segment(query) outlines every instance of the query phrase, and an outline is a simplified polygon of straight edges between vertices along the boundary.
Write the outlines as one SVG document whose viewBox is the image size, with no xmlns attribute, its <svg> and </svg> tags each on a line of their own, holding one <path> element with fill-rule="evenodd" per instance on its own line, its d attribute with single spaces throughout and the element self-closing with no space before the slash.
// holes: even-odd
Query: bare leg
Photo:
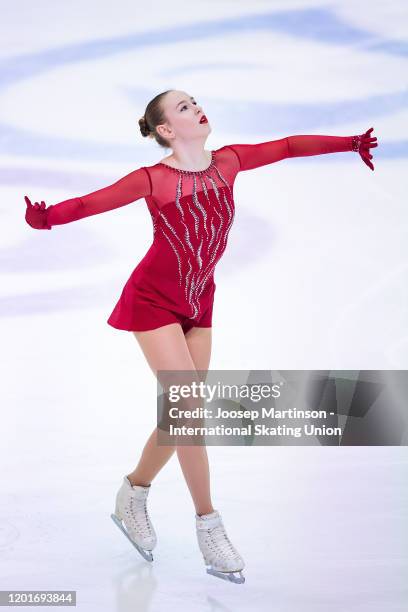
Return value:
<svg viewBox="0 0 408 612">
<path fill-rule="evenodd" d="M 211 328 L 192 328 L 185 336 L 180 324 L 170 324 L 157 329 L 144 332 L 133 332 L 136 337 L 151 368 L 156 376 L 158 370 L 208 370 L 211 351 Z M 200 515 L 212 512 L 213 508 L 210 495 L 210 478 L 207 451 L 205 446 L 195 446 L 177 445 L 176 449 L 172 446 L 157 446 L 157 428 L 154 429 L 145 446 L 140 460 L 136 468 L 128 477 L 132 484 L 141 484 L 147 487 L 176 450 L 181 467 L 195 506 L 196 513 Z"/>
<path fill-rule="evenodd" d="M 173 454 L 175 449 L 174 446 L 157 446 L 157 426 L 148 439 L 142 452 L 141 457 L 137 466 L 133 472 L 127 476 L 132 485 L 136 485 L 149 486 L 151 482 L 157 474 L 169 460 Z"/>
</svg>

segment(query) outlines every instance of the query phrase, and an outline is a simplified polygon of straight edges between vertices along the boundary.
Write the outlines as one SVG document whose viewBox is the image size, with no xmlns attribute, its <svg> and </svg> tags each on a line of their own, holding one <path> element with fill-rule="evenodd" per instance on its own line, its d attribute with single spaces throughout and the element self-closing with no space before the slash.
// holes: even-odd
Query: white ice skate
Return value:
<svg viewBox="0 0 408 612">
<path fill-rule="evenodd" d="M 156 545 L 157 541 L 156 534 L 147 512 L 146 504 L 150 488 L 136 485 L 132 486 L 126 475 L 124 477 L 123 482 L 117 494 L 115 512 L 110 515 L 112 519 L 142 556 L 146 561 L 153 561 L 153 556 L 151 552 Z"/>
<path fill-rule="evenodd" d="M 245 578 L 241 572 L 245 565 L 243 560 L 230 541 L 227 535 L 219 512 L 216 509 L 214 512 L 204 515 L 195 515 L 196 521 L 196 528 L 198 543 L 204 559 L 207 569 L 207 573 L 235 583 L 245 583 Z"/>
</svg>

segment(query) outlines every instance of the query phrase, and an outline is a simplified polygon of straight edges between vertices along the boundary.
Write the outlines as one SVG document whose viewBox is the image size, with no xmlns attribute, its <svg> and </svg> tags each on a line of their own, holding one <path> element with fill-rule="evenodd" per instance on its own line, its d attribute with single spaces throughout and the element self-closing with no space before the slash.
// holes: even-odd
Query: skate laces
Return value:
<svg viewBox="0 0 408 612">
<path fill-rule="evenodd" d="M 216 546 L 219 553 L 222 547 L 226 545 L 229 548 L 225 552 L 231 557 L 235 558 L 240 557 L 228 537 L 223 526 L 219 525 L 212 528 L 206 530 L 208 536 L 211 540 Z"/>
<path fill-rule="evenodd" d="M 150 521 L 147 512 L 146 497 L 142 498 L 136 497 L 134 495 L 130 495 L 129 500 L 129 505 L 130 513 L 131 517 L 136 524 L 139 529 L 139 525 L 144 533 L 148 533 L 149 536 L 152 535 L 152 531 Z"/>
</svg>

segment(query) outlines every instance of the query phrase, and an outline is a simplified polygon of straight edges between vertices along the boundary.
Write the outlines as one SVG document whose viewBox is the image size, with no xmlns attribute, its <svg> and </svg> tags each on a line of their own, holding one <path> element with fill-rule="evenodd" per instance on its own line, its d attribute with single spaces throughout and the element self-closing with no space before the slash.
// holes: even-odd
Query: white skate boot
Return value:
<svg viewBox="0 0 408 612">
<path fill-rule="evenodd" d="M 219 512 L 216 509 L 214 512 L 204 515 L 195 515 L 196 521 L 196 528 L 198 543 L 206 565 L 208 573 L 235 583 L 245 583 L 245 578 L 241 572 L 245 565 L 243 560 L 231 543 L 227 535 Z M 237 577 L 235 571 L 240 574 Z"/>
<path fill-rule="evenodd" d="M 156 545 L 157 541 L 156 534 L 147 512 L 146 501 L 151 487 L 147 487 L 136 485 L 132 486 L 126 475 L 124 477 L 123 482 L 117 494 L 115 512 L 110 515 L 113 520 L 146 561 L 153 561 L 153 556 L 151 552 Z"/>
</svg>

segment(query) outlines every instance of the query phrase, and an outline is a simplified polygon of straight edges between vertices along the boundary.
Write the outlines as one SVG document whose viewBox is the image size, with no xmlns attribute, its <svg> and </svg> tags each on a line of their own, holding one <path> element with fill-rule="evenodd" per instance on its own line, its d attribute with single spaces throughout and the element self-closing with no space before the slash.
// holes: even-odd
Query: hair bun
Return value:
<svg viewBox="0 0 408 612">
<path fill-rule="evenodd" d="M 145 137 L 149 136 L 150 132 L 150 130 L 147 124 L 145 117 L 143 115 L 143 117 L 139 119 L 139 125 L 142 136 Z"/>
</svg>

